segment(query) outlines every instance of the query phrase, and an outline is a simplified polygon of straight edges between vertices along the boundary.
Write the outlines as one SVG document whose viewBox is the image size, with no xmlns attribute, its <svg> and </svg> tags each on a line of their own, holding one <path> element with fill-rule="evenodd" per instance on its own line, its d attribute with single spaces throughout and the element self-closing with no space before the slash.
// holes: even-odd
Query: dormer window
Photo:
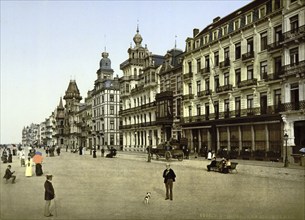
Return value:
<svg viewBox="0 0 305 220">
<path fill-rule="evenodd" d="M 228 28 L 226 24 L 223 28 L 223 35 L 226 35 L 228 32 Z"/>
<path fill-rule="evenodd" d="M 265 6 L 261 8 L 260 9 L 260 18 L 263 18 L 266 14 L 266 10 Z"/>
<path fill-rule="evenodd" d="M 238 18 L 234 23 L 234 30 L 238 30 L 239 29 L 239 25 L 240 23 Z"/>
<path fill-rule="evenodd" d="M 247 24 L 250 24 L 252 21 L 252 14 L 251 13 L 247 15 Z"/>
</svg>

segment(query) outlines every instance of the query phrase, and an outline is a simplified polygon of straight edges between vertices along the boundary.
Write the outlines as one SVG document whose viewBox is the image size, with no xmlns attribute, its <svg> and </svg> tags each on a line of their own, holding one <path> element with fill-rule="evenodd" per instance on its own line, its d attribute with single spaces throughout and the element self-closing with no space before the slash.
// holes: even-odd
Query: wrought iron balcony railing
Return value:
<svg viewBox="0 0 305 220">
<path fill-rule="evenodd" d="M 284 39 L 285 42 L 295 40 L 301 37 L 304 37 L 305 35 L 305 25 L 304 25 L 302 26 L 301 26 L 297 28 L 291 30 L 287 32 L 283 33 Z"/>
<path fill-rule="evenodd" d="M 239 83 L 238 82 L 238 87 L 241 87 L 239 88 L 253 85 L 255 85 L 257 84 L 257 79 L 253 78 L 255 79 L 250 79 L 242 81 Z"/>
<path fill-rule="evenodd" d="M 220 66 L 219 64 L 220 68 L 225 68 L 230 66 L 230 59 L 228 58 L 227 57 L 224 61 L 220 62 Z"/>
<path fill-rule="evenodd" d="M 194 94 L 186 94 L 188 95 L 183 95 L 183 100 L 187 100 L 194 99 Z"/>
<path fill-rule="evenodd" d="M 242 61 L 246 61 L 247 60 L 255 58 L 254 57 L 254 51 L 249 51 L 251 52 L 248 52 L 242 55 Z"/>
<path fill-rule="evenodd" d="M 186 80 L 192 78 L 193 76 L 193 72 L 188 72 L 190 73 L 183 74 L 183 78 Z"/>
<path fill-rule="evenodd" d="M 300 74 L 305 72 L 305 60 L 291 64 L 287 64 L 289 65 L 282 66 L 281 72 L 281 76 L 283 77 L 296 74 Z"/>
<path fill-rule="evenodd" d="M 227 91 L 231 91 L 233 87 L 231 84 L 227 84 L 227 85 L 220 86 L 216 88 L 216 92 L 218 93 Z"/>
</svg>

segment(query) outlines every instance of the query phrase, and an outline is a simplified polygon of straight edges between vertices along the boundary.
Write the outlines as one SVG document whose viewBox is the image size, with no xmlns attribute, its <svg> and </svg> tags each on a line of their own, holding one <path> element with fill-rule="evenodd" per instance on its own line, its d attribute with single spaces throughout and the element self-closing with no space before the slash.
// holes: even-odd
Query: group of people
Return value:
<svg viewBox="0 0 305 220">
<path fill-rule="evenodd" d="M 212 168 L 216 168 L 219 172 L 224 173 L 229 173 L 229 171 L 231 168 L 231 162 L 229 158 L 225 159 L 227 158 L 222 158 L 218 164 L 218 161 L 216 160 L 216 156 L 215 158 L 214 156 L 210 164 L 208 166 L 207 164 L 207 169 L 209 172 Z"/>
</svg>

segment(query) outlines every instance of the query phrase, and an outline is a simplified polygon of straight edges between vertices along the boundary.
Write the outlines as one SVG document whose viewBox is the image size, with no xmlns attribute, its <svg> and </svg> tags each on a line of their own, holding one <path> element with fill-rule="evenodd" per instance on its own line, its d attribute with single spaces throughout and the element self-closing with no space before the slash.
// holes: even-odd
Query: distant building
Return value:
<svg viewBox="0 0 305 220">
<path fill-rule="evenodd" d="M 40 141 L 39 140 L 40 134 L 39 132 L 40 126 L 41 125 L 32 123 L 32 124 L 23 128 L 22 133 L 22 145 L 31 146 L 38 146 Z"/>
</svg>

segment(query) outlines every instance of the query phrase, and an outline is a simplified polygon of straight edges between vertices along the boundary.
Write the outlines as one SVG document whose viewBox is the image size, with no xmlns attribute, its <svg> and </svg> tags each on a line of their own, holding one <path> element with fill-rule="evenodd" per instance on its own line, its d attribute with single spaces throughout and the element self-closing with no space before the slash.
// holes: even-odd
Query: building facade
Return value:
<svg viewBox="0 0 305 220">
<path fill-rule="evenodd" d="M 286 59 L 283 55 L 284 49 L 288 54 L 289 48 L 283 48 L 282 41 L 283 34 L 286 30 L 285 17 L 290 18 L 286 13 L 293 13 L 286 9 L 291 7 L 289 1 L 266 0 L 262 1 L 254 1 L 223 18 L 218 17 L 209 25 L 201 31 L 193 29 L 193 37 L 186 39 L 186 49 L 183 67 L 184 76 L 183 87 L 183 122 L 182 127 L 184 135 L 189 138 L 189 147 L 199 150 L 202 146 L 223 156 L 239 157 L 248 159 L 283 158 L 285 151 L 283 144 L 283 136 L 287 126 L 283 121 L 283 101 L 288 102 L 286 89 L 284 85 L 287 84 L 287 78 L 282 76 L 286 68 L 282 66 Z M 305 3 L 297 0 L 294 13 L 299 13 L 299 25 L 304 24 L 304 14 L 299 6 Z M 298 79 L 296 74 L 291 77 L 290 82 L 296 82 L 302 88 L 299 83 L 304 81 L 304 70 Z M 290 131 L 290 146 L 296 146 L 291 140 L 295 139 Z M 297 110 L 304 115 L 304 106 Z M 296 47 L 299 43 L 294 41 L 290 47 Z M 304 53 L 304 49 L 301 44 L 299 51 Z M 304 94 L 303 90 L 294 93 Z M 304 96 L 300 96 L 304 101 Z"/>
<path fill-rule="evenodd" d="M 108 148 L 113 147 L 120 150 L 121 142 L 121 137 L 119 129 L 120 121 L 119 113 L 120 107 L 120 93 L 119 78 L 113 76 L 114 72 L 111 66 L 111 60 L 107 57 L 110 55 L 106 52 L 102 52 L 102 58 L 100 61 L 100 67 L 97 71 L 97 78 L 94 84 L 94 88 L 91 92 L 91 98 L 87 101 L 92 100 L 92 130 L 93 144 L 97 149 L 104 148 Z"/>
<path fill-rule="evenodd" d="M 123 135 L 123 151 L 136 151 L 145 152 L 148 146 L 156 146 L 160 141 L 160 130 L 156 123 L 156 106 L 155 97 L 158 92 L 159 94 L 160 86 L 159 76 L 160 66 L 164 60 L 163 56 L 151 54 L 145 45 L 145 48 L 141 44 L 143 39 L 137 28 L 137 32 L 133 39 L 135 44 L 135 46 L 128 49 L 129 58 L 120 65 L 120 69 L 123 71 L 123 75 L 120 79 L 122 109 L 120 112 L 121 121 L 122 121 L 120 128 Z"/>
</svg>

